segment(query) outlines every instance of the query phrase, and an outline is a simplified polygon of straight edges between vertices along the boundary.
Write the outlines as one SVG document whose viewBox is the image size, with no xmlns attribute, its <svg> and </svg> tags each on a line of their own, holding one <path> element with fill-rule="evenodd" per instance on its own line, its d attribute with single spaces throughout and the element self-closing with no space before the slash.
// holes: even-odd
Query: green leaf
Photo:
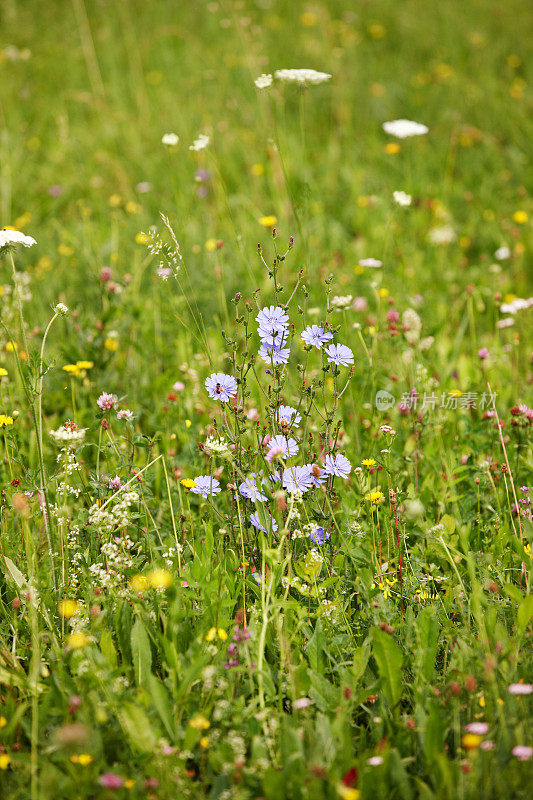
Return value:
<svg viewBox="0 0 533 800">
<path fill-rule="evenodd" d="M 100 639 L 100 649 L 107 661 L 111 669 L 116 669 L 118 661 L 116 650 L 114 646 L 111 632 L 106 629 L 102 633 Z"/>
<path fill-rule="evenodd" d="M 373 644 L 373 654 L 377 664 L 382 683 L 384 694 L 390 706 L 395 706 L 400 699 L 402 690 L 402 667 L 403 659 L 401 650 L 392 637 L 380 629 L 375 627 L 372 634 Z"/>
<path fill-rule="evenodd" d="M 324 658 L 323 659 L 324 641 L 324 637 L 322 633 L 322 627 L 321 620 L 318 618 L 313 634 L 309 640 L 305 650 L 311 669 L 317 672 L 323 672 Z"/>
<path fill-rule="evenodd" d="M 27 585 L 27 580 L 21 571 L 17 568 L 12 560 L 6 556 L 3 560 L 7 569 L 6 573 L 16 585 L 20 589 Z"/>
<path fill-rule="evenodd" d="M 133 749 L 142 752 L 151 752 L 154 748 L 157 741 L 157 737 L 152 728 L 148 717 L 142 708 L 130 702 L 123 705 L 118 713 L 118 719 Z"/>
<path fill-rule="evenodd" d="M 430 682 L 433 677 L 439 634 L 439 625 L 436 619 L 434 609 L 429 607 L 423 609 L 417 617 L 415 625 L 417 636 L 416 660 L 417 664 L 416 674 L 420 674 L 426 681 Z"/>
<path fill-rule="evenodd" d="M 143 624 L 140 618 L 137 618 L 131 631 L 131 644 L 133 664 L 135 675 L 137 685 L 145 685 L 151 672 L 152 655 L 149 637 Z"/>
<path fill-rule="evenodd" d="M 175 735 L 175 731 L 173 723 L 172 712 L 172 703 L 165 686 L 157 677 L 150 673 L 148 677 L 148 688 L 152 702 L 160 718 L 163 723 L 168 734 L 173 739 Z"/>
<path fill-rule="evenodd" d="M 533 595 L 530 594 L 523 599 L 518 609 L 517 616 L 517 627 L 519 635 L 523 635 L 527 627 L 533 616 Z"/>
</svg>

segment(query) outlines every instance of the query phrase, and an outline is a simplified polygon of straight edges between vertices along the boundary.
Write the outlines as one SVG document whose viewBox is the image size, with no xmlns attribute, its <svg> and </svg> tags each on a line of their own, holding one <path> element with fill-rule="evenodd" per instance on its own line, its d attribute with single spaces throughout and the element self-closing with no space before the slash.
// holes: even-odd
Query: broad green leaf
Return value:
<svg viewBox="0 0 533 800">
<path fill-rule="evenodd" d="M 395 706 L 400 699 L 402 691 L 402 667 L 403 659 L 401 650 L 392 637 L 380 629 L 375 627 L 372 634 L 373 644 L 373 654 L 377 664 L 382 683 L 384 694 L 390 706 Z"/>
<path fill-rule="evenodd" d="M 168 734 L 173 740 L 175 732 L 172 715 L 172 703 L 165 686 L 157 677 L 150 673 L 148 677 L 148 687 L 151 699 L 154 706 L 157 711 L 160 718 L 163 723 Z"/>
<path fill-rule="evenodd" d="M 517 616 L 517 628 L 520 635 L 524 633 L 533 616 L 533 595 L 530 594 L 522 600 L 518 609 Z"/>
<path fill-rule="evenodd" d="M 149 718 L 141 707 L 130 702 L 124 704 L 120 709 L 118 713 L 118 719 L 133 749 L 137 751 L 145 752 L 149 752 L 153 750 L 156 744 L 158 738 L 152 729 Z"/>
<path fill-rule="evenodd" d="M 147 684 L 149 675 L 151 671 L 152 656 L 150 642 L 147 632 L 140 618 L 137 618 L 131 632 L 131 645 L 133 664 L 136 682 L 138 686 Z"/>
</svg>

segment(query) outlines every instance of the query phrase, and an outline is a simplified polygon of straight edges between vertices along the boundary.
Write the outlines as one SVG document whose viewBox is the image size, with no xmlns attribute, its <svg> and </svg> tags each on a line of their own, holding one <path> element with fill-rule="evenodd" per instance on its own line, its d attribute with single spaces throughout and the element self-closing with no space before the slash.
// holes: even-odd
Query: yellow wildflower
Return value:
<svg viewBox="0 0 533 800">
<path fill-rule="evenodd" d="M 79 376 L 81 372 L 81 368 L 76 364 L 67 364 L 62 367 L 62 370 L 69 374 L 76 376 Z"/>
<path fill-rule="evenodd" d="M 184 488 L 189 489 L 193 488 L 196 486 L 196 482 L 194 480 L 185 478 L 181 480 L 181 484 Z"/>
<path fill-rule="evenodd" d="M 192 423 L 190 419 L 186 419 L 185 421 L 185 425 L 188 430 L 191 427 Z"/>
<path fill-rule="evenodd" d="M 111 352 L 115 352 L 118 350 L 119 344 L 117 338 L 113 337 L 107 337 L 104 343 L 104 347 Z"/>
<path fill-rule="evenodd" d="M 80 607 L 78 602 L 73 599 L 62 599 L 58 604 L 58 610 L 60 614 L 63 618 L 70 619 L 78 612 Z"/>
<path fill-rule="evenodd" d="M 462 396 L 462 392 L 461 391 L 456 389 L 457 390 L 450 390 L 448 393 L 449 397 L 456 398 L 458 398 Z"/>
<path fill-rule="evenodd" d="M 80 360 L 76 362 L 76 366 L 81 370 L 86 370 L 91 369 L 95 366 L 93 361 Z"/>
<path fill-rule="evenodd" d="M 70 246 L 65 243 L 61 243 L 58 247 L 58 253 L 63 256 L 72 256 L 74 252 L 74 249 Z"/>
<path fill-rule="evenodd" d="M 142 592 L 146 590 L 149 586 L 149 581 L 147 577 L 140 574 L 132 576 L 129 582 L 130 587 L 133 591 L 138 592 Z"/>
<path fill-rule="evenodd" d="M 374 505 L 380 502 L 384 497 L 383 493 L 380 491 L 375 491 L 368 493 L 365 497 L 365 499 L 369 501 Z"/>
<path fill-rule="evenodd" d="M 206 641 L 210 642 L 214 640 L 216 636 L 217 632 L 216 628 L 212 627 L 208 632 L 205 637 Z"/>
<path fill-rule="evenodd" d="M 143 232 L 138 232 L 135 236 L 135 241 L 137 244 L 141 244 L 145 245 L 150 244 L 151 240 L 151 237 L 147 234 Z"/>
<path fill-rule="evenodd" d="M 378 290 L 378 294 L 380 298 L 384 298 L 388 297 L 390 293 L 388 289 L 384 287 L 383 287 Z"/>
<path fill-rule="evenodd" d="M 91 641 L 90 637 L 85 633 L 81 631 L 70 633 L 67 637 L 67 646 L 72 649 L 79 649 L 84 647 L 88 645 Z"/>
<path fill-rule="evenodd" d="M 137 214 L 141 212 L 142 208 L 139 204 L 133 201 L 128 201 L 125 206 L 125 209 L 128 214 Z"/>
<path fill-rule="evenodd" d="M 1 753 L 0 756 L 0 770 L 5 770 L 7 769 L 9 765 L 11 760 L 9 755 L 6 753 Z"/>
<path fill-rule="evenodd" d="M 203 730 L 207 730 L 210 726 L 210 722 L 204 716 L 199 714 L 195 716 L 189 721 L 189 725 L 195 729 L 200 731 Z"/>
<path fill-rule="evenodd" d="M 513 221 L 518 224 L 523 224 L 527 223 L 528 219 L 528 214 L 523 210 L 519 210 L 513 213 Z"/>
<path fill-rule="evenodd" d="M 0 728 L 2 728 L 6 726 L 7 724 L 7 720 L 5 716 L 0 716 Z"/>
<path fill-rule="evenodd" d="M 220 640 L 225 641 L 227 640 L 228 636 L 227 632 L 224 629 L 220 628 L 219 628 L 217 632 Z"/>
<path fill-rule="evenodd" d="M 126 779 L 124 782 L 124 788 L 129 789 L 133 788 L 135 785 L 135 780 L 130 778 L 131 779 Z"/>
<path fill-rule="evenodd" d="M 209 252 L 214 252 L 217 248 L 217 242 L 215 239 L 211 238 L 205 242 L 205 249 Z"/>
<path fill-rule="evenodd" d="M 250 170 L 252 175 L 257 177 L 263 175 L 265 171 L 265 169 L 263 165 L 259 163 L 256 163 L 251 166 Z"/>
<path fill-rule="evenodd" d="M 116 193 L 114 193 L 108 198 L 108 202 L 110 206 L 115 208 L 120 206 L 122 203 L 122 199 L 120 195 Z"/>
<path fill-rule="evenodd" d="M 276 225 L 277 221 L 277 217 L 273 215 L 269 215 L 258 218 L 258 223 L 264 227 L 270 228 Z"/>
<path fill-rule="evenodd" d="M 468 750 L 474 750 L 478 748 L 482 741 L 483 737 L 477 734 L 468 733 L 463 736 L 461 741 L 463 746 Z"/>
<path fill-rule="evenodd" d="M 170 587 L 173 581 L 172 574 L 167 570 L 161 568 L 157 568 L 150 571 L 147 575 L 148 582 L 152 588 L 157 588 L 166 589 Z"/>
<path fill-rule="evenodd" d="M 12 342 L 13 341 L 8 341 L 5 346 L 6 351 L 9 352 L 14 352 L 17 348 L 18 350 L 18 346 L 17 344 Z"/>
<path fill-rule="evenodd" d="M 398 154 L 401 150 L 401 146 L 399 143 L 395 142 L 390 142 L 385 145 L 385 153 L 391 155 Z"/>
<path fill-rule="evenodd" d="M 207 748 L 209 745 L 209 738 L 205 736 L 201 738 L 199 743 L 202 748 Z"/>
<path fill-rule="evenodd" d="M 363 466 L 370 467 L 375 465 L 376 463 L 377 462 L 373 459 L 363 459 L 361 463 L 362 463 Z"/>
</svg>

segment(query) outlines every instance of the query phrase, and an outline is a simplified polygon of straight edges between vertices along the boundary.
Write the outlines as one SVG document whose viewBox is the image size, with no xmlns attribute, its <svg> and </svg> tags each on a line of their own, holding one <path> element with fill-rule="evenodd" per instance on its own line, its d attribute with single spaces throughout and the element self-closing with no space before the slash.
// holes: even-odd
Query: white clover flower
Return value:
<svg viewBox="0 0 533 800">
<path fill-rule="evenodd" d="M 189 150 L 195 151 L 197 152 L 206 149 L 210 142 L 210 138 L 208 135 L 200 133 L 197 138 L 193 143 L 193 144 L 189 146 Z"/>
<path fill-rule="evenodd" d="M 397 138 L 403 139 L 406 138 L 423 135 L 428 133 L 428 127 L 420 123 L 405 119 L 396 120 L 385 122 L 382 127 L 385 132 Z"/>
<path fill-rule="evenodd" d="M 393 198 L 397 205 L 404 207 L 410 206 L 412 202 L 412 196 L 400 190 L 401 191 L 393 191 Z"/>
<path fill-rule="evenodd" d="M 59 316 L 64 316 L 68 313 L 69 309 L 66 305 L 62 303 L 58 303 L 54 308 L 54 313 Z"/>
<path fill-rule="evenodd" d="M 263 73 L 263 74 L 257 77 L 254 82 L 256 87 L 261 90 L 267 89 L 273 84 L 273 80 L 272 74 L 267 74 Z"/>
<path fill-rule="evenodd" d="M 301 86 L 316 85 L 329 81 L 333 75 L 327 73 L 316 71 L 312 69 L 283 69 L 281 70 L 276 70 L 274 76 L 277 80 L 288 83 L 296 83 Z"/>
<path fill-rule="evenodd" d="M 179 142 L 179 137 L 177 134 L 170 132 L 172 133 L 167 133 L 163 135 L 162 140 L 161 139 L 163 145 L 167 146 L 172 148 L 177 146 Z"/>
<path fill-rule="evenodd" d="M 402 318 L 402 326 L 404 330 L 404 335 L 409 344 L 415 344 L 419 341 L 422 324 L 420 317 L 414 309 L 409 308 L 404 311 Z"/>
<path fill-rule="evenodd" d="M 18 245 L 22 245 L 26 247 L 30 247 L 37 243 L 33 237 L 26 235 L 19 231 L 3 228 L 5 229 L 0 230 L 0 252 L 10 247 L 14 247 Z"/>
<path fill-rule="evenodd" d="M 499 261 L 506 260 L 511 257 L 511 251 L 509 247 L 505 245 L 503 245 L 497 249 L 494 254 L 495 258 Z"/>
<path fill-rule="evenodd" d="M 428 239 L 431 244 L 438 245 L 445 245 L 451 243 L 457 238 L 454 229 L 449 225 L 441 226 L 435 227 L 429 230 L 428 235 Z"/>
<path fill-rule="evenodd" d="M 348 295 L 344 296 L 333 296 L 331 303 L 334 308 L 341 309 L 347 309 L 350 305 L 353 299 L 352 295 Z"/>
</svg>

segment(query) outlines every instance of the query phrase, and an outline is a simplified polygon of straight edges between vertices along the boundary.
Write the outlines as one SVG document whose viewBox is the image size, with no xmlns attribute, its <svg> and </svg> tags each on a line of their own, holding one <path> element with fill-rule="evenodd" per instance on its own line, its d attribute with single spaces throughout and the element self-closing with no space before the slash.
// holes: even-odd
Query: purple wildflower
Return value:
<svg viewBox="0 0 533 800">
<path fill-rule="evenodd" d="M 205 380 L 205 386 L 209 395 L 213 399 L 217 399 L 224 404 L 237 395 L 237 382 L 233 376 L 222 373 L 213 373 Z"/>
<path fill-rule="evenodd" d="M 513 695 L 530 695 L 533 691 L 533 684 L 515 683 L 508 686 L 508 692 Z"/>
<path fill-rule="evenodd" d="M 108 488 L 113 491 L 118 491 L 120 488 L 122 484 L 121 485 L 121 480 L 119 476 L 116 476 L 108 481 Z"/>
<path fill-rule="evenodd" d="M 133 412 L 129 409 L 122 409 L 117 412 L 117 419 L 120 420 L 125 419 L 129 421 L 133 418 Z"/>
<path fill-rule="evenodd" d="M 105 773 L 100 776 L 99 781 L 100 785 L 105 788 L 118 789 L 122 787 L 124 783 L 124 781 L 122 777 L 112 773 Z"/>
<path fill-rule="evenodd" d="M 333 334 L 330 332 L 326 332 L 321 326 L 313 325 L 308 327 L 302 332 L 301 337 L 307 346 L 313 346 L 318 349 L 322 349 L 322 346 L 333 338 Z"/>
<path fill-rule="evenodd" d="M 512 753 L 519 761 L 526 761 L 530 759 L 533 755 L 533 747 L 528 746 L 524 745 L 518 745 L 513 748 Z"/>
<path fill-rule="evenodd" d="M 288 325 L 289 319 L 284 309 L 278 306 L 272 306 L 268 307 L 264 307 L 259 313 L 256 318 L 258 325 L 258 332 L 261 339 L 268 340 L 269 344 L 273 343 L 277 335 L 285 332 Z"/>
<path fill-rule="evenodd" d="M 274 448 L 281 448 L 281 454 L 285 457 L 297 454 L 299 448 L 294 438 L 286 438 L 282 433 L 271 438 L 269 444 L 270 451 Z"/>
<path fill-rule="evenodd" d="M 267 498 L 265 494 L 262 491 L 262 487 L 266 480 L 261 475 L 252 474 L 243 482 L 239 486 L 239 491 L 241 496 L 254 502 L 266 502 Z"/>
<path fill-rule="evenodd" d="M 351 471 L 351 462 L 342 454 L 338 453 L 336 456 L 327 455 L 325 459 L 324 472 L 325 474 L 330 476 L 347 478 Z"/>
<path fill-rule="evenodd" d="M 301 420 L 301 416 L 295 408 L 287 405 L 280 405 L 276 413 L 276 419 L 282 427 L 291 427 L 298 424 Z"/>
<path fill-rule="evenodd" d="M 283 473 L 283 485 L 286 490 L 291 493 L 305 493 L 313 486 L 313 478 L 310 470 L 308 466 L 295 466 L 284 469 Z"/>
<path fill-rule="evenodd" d="M 205 500 L 210 495 L 216 495 L 221 491 L 219 481 L 216 479 L 208 475 L 202 475 L 194 478 L 195 486 L 190 489 L 194 494 L 201 495 Z"/>
<path fill-rule="evenodd" d="M 259 516 L 258 512 L 253 512 L 250 516 L 250 521 L 253 526 L 257 529 L 265 533 L 267 533 L 266 529 L 263 525 Z M 278 525 L 275 519 L 268 514 L 268 520 L 267 524 L 270 525 L 272 531 L 278 531 Z"/>
<path fill-rule="evenodd" d="M 326 349 L 327 361 L 336 365 L 347 366 L 354 363 L 354 358 L 352 350 L 345 345 L 339 344 L 331 344 Z"/>
<path fill-rule="evenodd" d="M 112 409 L 118 400 L 117 396 L 104 392 L 99 397 L 97 400 L 97 404 L 101 410 L 108 410 Z"/>
<path fill-rule="evenodd" d="M 318 545 L 322 545 L 326 540 L 330 539 L 330 534 L 321 526 L 316 526 L 310 534 L 311 541 Z"/>
<path fill-rule="evenodd" d="M 290 355 L 290 348 L 286 347 L 277 347 L 263 342 L 259 350 L 259 355 L 266 364 L 276 366 L 287 363 Z"/>
<path fill-rule="evenodd" d="M 472 722 L 464 726 L 465 730 L 469 733 L 480 735 L 485 735 L 488 733 L 489 727 L 488 723 L 484 722 Z"/>
</svg>

